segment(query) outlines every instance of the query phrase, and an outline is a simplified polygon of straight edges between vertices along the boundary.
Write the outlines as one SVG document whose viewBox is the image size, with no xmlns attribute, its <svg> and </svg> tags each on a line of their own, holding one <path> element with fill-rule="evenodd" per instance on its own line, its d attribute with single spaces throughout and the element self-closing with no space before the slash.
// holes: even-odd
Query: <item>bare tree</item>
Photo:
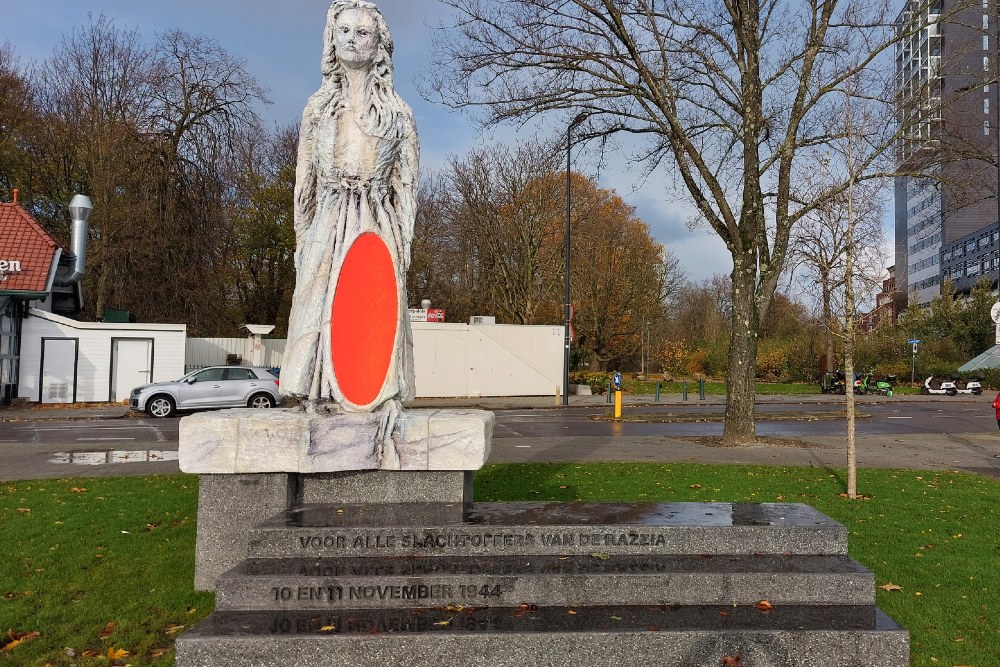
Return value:
<svg viewBox="0 0 1000 667">
<path fill-rule="evenodd" d="M 849 201 L 847 193 L 828 199 L 823 207 L 814 209 L 794 227 L 791 238 L 789 260 L 795 279 L 804 293 L 816 297 L 821 309 L 821 318 L 825 331 L 825 364 L 827 372 L 837 368 L 834 341 L 841 333 L 840 323 L 843 310 L 843 289 L 849 274 L 845 265 L 848 248 L 854 249 L 850 274 L 856 280 L 863 280 L 869 286 L 875 284 L 884 274 L 885 258 L 883 249 L 884 233 L 882 227 L 883 202 L 878 195 L 877 185 L 869 187 L 864 181 L 853 188 L 850 201 L 853 209 L 853 234 L 849 234 L 847 209 Z M 800 201 L 809 201 L 825 189 L 836 186 L 841 178 L 831 173 L 828 156 L 816 155 L 814 173 L 800 181 Z"/>
<path fill-rule="evenodd" d="M 31 97 L 32 93 L 27 74 L 22 68 L 11 45 L 0 42 L 0 90 L 5 91 L 0 97 L 0 192 L 8 193 L 13 187 L 24 187 L 20 182 L 13 182 L 14 178 L 19 178 L 23 167 L 22 150 L 19 146 L 22 133 L 32 124 L 35 116 Z"/>
<path fill-rule="evenodd" d="M 143 253 L 137 245 L 137 221 L 148 220 L 152 209 L 145 184 L 156 167 L 142 135 L 150 92 L 149 85 L 150 55 L 135 30 L 117 28 L 107 17 L 99 16 L 65 37 L 41 70 L 41 105 L 48 126 L 35 136 L 41 165 L 45 172 L 42 199 L 50 202 L 60 228 L 51 230 L 60 237 L 67 239 L 64 205 L 75 191 L 88 193 L 96 203 L 89 241 L 90 268 L 85 276 L 91 316 L 101 316 L 106 307 L 122 308 L 121 291 L 125 290 Z"/>
<path fill-rule="evenodd" d="M 242 137 L 236 144 L 234 172 L 225 179 L 233 184 L 235 192 L 229 203 L 231 224 L 226 227 L 225 259 L 220 268 L 233 295 L 233 318 L 242 323 L 272 323 L 276 325 L 275 335 L 285 335 L 295 278 L 294 262 L 295 240 L 293 221 L 293 203 L 299 127 L 293 125 L 262 135 L 255 132 Z"/>
<path fill-rule="evenodd" d="M 620 132 L 648 139 L 645 161 L 649 170 L 666 161 L 675 169 L 702 219 L 722 238 L 732 256 L 732 319 L 727 377 L 728 390 L 723 443 L 731 445 L 754 442 L 754 363 L 759 325 L 766 314 L 786 260 L 793 223 L 846 189 L 846 182 L 825 191 L 818 200 L 801 205 L 793 200 L 793 184 L 805 167 L 799 153 L 842 138 L 839 89 L 850 78 L 858 79 L 865 102 L 880 111 L 886 119 L 877 132 L 867 137 L 859 172 L 867 177 L 891 170 L 880 164 L 906 124 L 924 122 L 920 117 L 892 123 L 893 82 L 882 57 L 897 41 L 910 38 L 912 31 L 892 29 L 892 3 L 857 0 L 793 3 L 771 0 L 736 3 L 713 0 L 516 0 L 500 3 L 477 0 L 441 0 L 458 14 L 453 28 L 442 35 L 438 72 L 447 74 L 434 83 L 435 93 L 452 106 L 481 108 L 486 123 L 522 120 L 548 112 L 563 113 L 567 119 L 582 111 L 590 114 L 583 135 L 603 139 Z"/>
</svg>

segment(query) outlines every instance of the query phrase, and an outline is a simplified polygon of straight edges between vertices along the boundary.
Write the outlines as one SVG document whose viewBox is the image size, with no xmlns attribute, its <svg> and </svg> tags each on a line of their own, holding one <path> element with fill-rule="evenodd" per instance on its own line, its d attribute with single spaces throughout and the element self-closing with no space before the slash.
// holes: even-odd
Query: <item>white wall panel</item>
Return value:
<svg viewBox="0 0 1000 667">
<path fill-rule="evenodd" d="M 113 338 L 132 338 L 153 339 L 153 372 L 151 381 L 175 380 L 184 374 L 184 362 L 186 331 L 185 325 L 150 324 L 127 324 L 82 322 L 34 309 L 23 323 L 18 396 L 31 401 L 38 401 L 42 338 L 74 338 L 79 340 L 76 397 L 79 402 L 104 402 L 110 399 Z"/>
</svg>

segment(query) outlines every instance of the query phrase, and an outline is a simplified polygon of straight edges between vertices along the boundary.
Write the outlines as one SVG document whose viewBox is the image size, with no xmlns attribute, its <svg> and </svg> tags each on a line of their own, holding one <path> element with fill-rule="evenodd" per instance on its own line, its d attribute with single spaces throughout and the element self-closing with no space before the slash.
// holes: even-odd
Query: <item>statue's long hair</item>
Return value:
<svg viewBox="0 0 1000 667">
<path fill-rule="evenodd" d="M 385 21 L 377 6 L 364 0 L 334 0 L 328 11 L 324 35 L 324 47 L 321 67 L 323 75 L 323 83 L 311 101 L 315 108 L 335 108 L 345 97 L 345 88 L 348 84 L 344 66 L 339 60 L 336 49 L 335 31 L 337 20 L 344 11 L 350 9 L 359 9 L 367 12 L 374 18 L 378 35 L 378 44 L 372 63 L 364 78 L 364 97 L 367 106 L 363 114 L 365 132 L 373 136 L 385 138 L 397 138 L 403 130 L 401 119 L 407 115 L 405 105 L 393 90 L 392 39 Z"/>
</svg>

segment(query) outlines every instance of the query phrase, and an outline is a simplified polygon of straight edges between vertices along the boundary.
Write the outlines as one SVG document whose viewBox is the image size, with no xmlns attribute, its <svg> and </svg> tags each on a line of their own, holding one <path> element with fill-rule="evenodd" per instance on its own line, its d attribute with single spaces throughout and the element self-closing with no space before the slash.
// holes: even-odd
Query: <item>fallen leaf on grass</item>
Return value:
<svg viewBox="0 0 1000 667">
<path fill-rule="evenodd" d="M 8 630 L 6 634 L 8 641 L 4 642 L 0 651 L 1 652 L 9 652 L 18 646 L 33 639 L 40 637 L 40 632 L 36 631 L 28 632 L 16 632 L 12 630 Z"/>
<path fill-rule="evenodd" d="M 903 590 L 901 586 L 891 583 L 886 583 L 878 588 L 888 591 L 899 591 Z"/>
<path fill-rule="evenodd" d="M 104 628 L 99 634 L 99 639 L 103 640 L 107 639 L 114 632 L 116 628 L 116 624 L 113 622 L 108 622 Z"/>
<path fill-rule="evenodd" d="M 129 656 L 129 652 L 123 649 L 119 649 L 109 648 L 107 656 L 109 660 L 120 660 L 125 658 Z"/>
<path fill-rule="evenodd" d="M 154 658 L 154 659 L 162 657 L 167 654 L 170 650 L 163 648 L 155 648 L 150 651 L 150 657 Z"/>
<path fill-rule="evenodd" d="M 698 484 L 691 484 L 689 488 L 695 489 L 699 489 L 703 488 L 702 485 Z"/>
<path fill-rule="evenodd" d="M 19 507 L 15 510 L 19 513 L 25 514 L 26 513 L 30 513 L 31 509 L 29 508 Z"/>
<path fill-rule="evenodd" d="M 82 655 L 85 657 L 97 657 L 101 655 L 99 651 L 91 649 L 89 649 L 84 651 Z"/>
<path fill-rule="evenodd" d="M 88 490 L 86 488 L 82 487 L 73 487 L 69 490 L 74 493 L 80 493 L 85 492 Z"/>
<path fill-rule="evenodd" d="M 165 632 L 168 636 L 174 634 L 184 629 L 185 625 L 170 624 L 165 628 Z"/>
</svg>

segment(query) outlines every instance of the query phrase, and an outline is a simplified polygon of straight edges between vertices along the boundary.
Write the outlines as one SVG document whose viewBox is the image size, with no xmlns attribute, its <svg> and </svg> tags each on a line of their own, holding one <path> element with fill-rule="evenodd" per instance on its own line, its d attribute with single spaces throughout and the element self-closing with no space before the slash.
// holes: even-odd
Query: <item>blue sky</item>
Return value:
<svg viewBox="0 0 1000 667">
<path fill-rule="evenodd" d="M 155 33 L 174 28 L 214 39 L 231 54 L 244 60 L 250 70 L 269 91 L 273 104 L 258 111 L 272 126 L 297 123 L 306 100 L 319 86 L 323 28 L 329 0 L 0 0 L 0 43 L 9 42 L 23 62 L 42 62 L 63 37 L 88 21 L 88 12 L 110 18 L 120 27 L 135 28 L 150 43 Z M 421 141 L 422 167 L 431 169 L 443 167 L 449 155 L 459 155 L 476 146 L 495 141 L 509 141 L 516 135 L 513 127 L 482 135 L 471 119 L 458 112 L 422 99 L 416 87 L 431 64 L 430 43 L 436 26 L 449 17 L 444 7 L 435 0 L 382 0 L 378 2 L 395 41 L 394 61 L 396 89 L 413 108 Z M 653 236 L 678 256 L 689 279 L 699 281 L 731 270 L 732 263 L 721 241 L 712 232 L 688 230 L 683 224 L 687 213 L 665 195 L 670 185 L 662 174 L 655 175 L 637 188 L 640 170 L 615 157 L 599 171 L 600 185 L 616 190 L 650 227 Z M 585 158 L 573 167 L 592 174 L 599 174 Z M 561 127 L 562 119 L 552 118 L 552 127 Z"/>
</svg>

